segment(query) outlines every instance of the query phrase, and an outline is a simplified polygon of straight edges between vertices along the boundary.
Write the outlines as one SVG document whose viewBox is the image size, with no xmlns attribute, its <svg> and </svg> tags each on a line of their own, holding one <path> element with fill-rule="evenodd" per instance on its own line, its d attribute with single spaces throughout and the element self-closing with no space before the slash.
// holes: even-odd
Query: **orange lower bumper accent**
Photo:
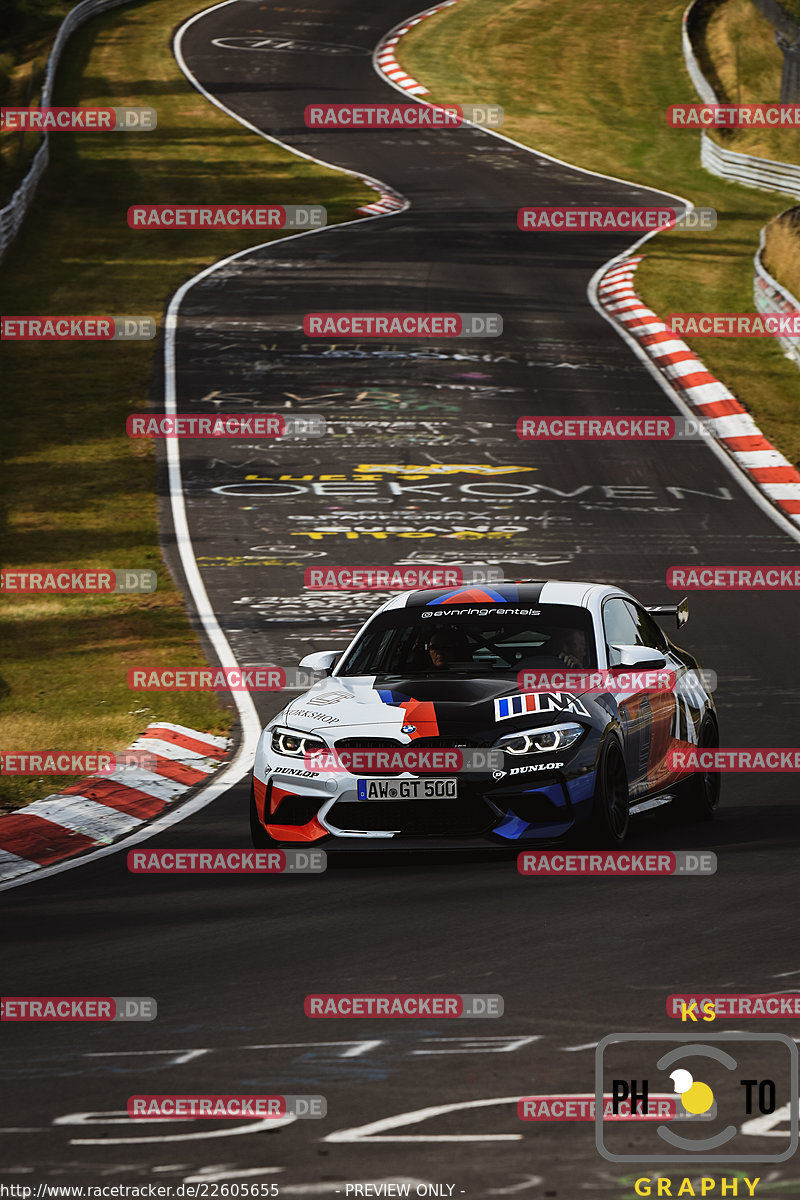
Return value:
<svg viewBox="0 0 800 1200">
<path fill-rule="evenodd" d="M 269 824 L 265 827 L 268 833 L 276 841 L 299 842 L 313 842 L 329 835 L 329 831 L 314 817 L 309 823 L 303 826 L 292 826 Z"/>
</svg>

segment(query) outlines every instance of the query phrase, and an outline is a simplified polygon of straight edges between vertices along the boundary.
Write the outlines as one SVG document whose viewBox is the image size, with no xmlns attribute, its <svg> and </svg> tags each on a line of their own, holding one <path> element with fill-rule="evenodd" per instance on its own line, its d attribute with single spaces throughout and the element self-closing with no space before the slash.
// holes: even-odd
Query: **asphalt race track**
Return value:
<svg viewBox="0 0 800 1200">
<path fill-rule="evenodd" d="M 453 1196 L 630 1196 L 632 1169 L 599 1157 L 590 1124 L 527 1124 L 515 1116 L 519 1095 L 593 1091 L 594 1045 L 611 1031 L 675 1031 L 664 1004 L 674 991 L 784 991 L 800 974 L 792 928 L 799 833 L 792 775 L 724 777 L 722 809 L 715 824 L 688 828 L 651 815 L 635 822 L 630 848 L 716 850 L 718 875 L 683 879 L 530 879 L 517 874 L 513 854 L 348 855 L 322 877 L 131 877 L 121 852 L 8 893 L 6 976 L 17 995 L 154 996 L 159 1019 L 147 1024 L 20 1024 L 3 1064 L 2 1152 L 14 1181 L 91 1182 L 275 1181 L 282 1195 L 336 1195 L 349 1183 L 401 1180 L 454 1185 Z M 517 441 L 516 418 L 536 414 L 673 414 L 672 402 L 586 296 L 593 272 L 631 243 L 615 234 L 524 234 L 515 215 L 523 204 L 656 204 L 670 197 L 570 169 L 473 128 L 425 131 L 311 131 L 302 120 L 308 102 L 403 100 L 374 71 L 370 54 L 386 30 L 414 13 L 414 3 L 265 3 L 237 0 L 194 20 L 181 40 L 186 66 L 206 91 L 243 119 L 307 155 L 380 179 L 411 202 L 407 210 L 256 249 L 211 273 L 184 296 L 177 338 L 177 395 L 179 411 L 317 413 L 328 421 L 327 438 L 273 442 L 182 442 L 181 465 L 193 549 L 218 620 L 240 665 L 294 666 L 309 651 L 342 647 L 383 595 L 306 593 L 302 571 L 311 565 L 486 562 L 502 565 L 507 576 L 615 581 L 647 603 L 668 603 L 665 570 L 677 563 L 796 563 L 798 546 L 703 443 L 539 444 Z M 678 640 L 719 674 L 717 700 L 724 746 L 792 746 L 799 713 L 795 598 L 790 592 L 692 594 L 690 623 Z M 326 1096 L 328 1116 L 273 1126 L 233 1122 L 133 1123 L 124 1116 L 130 1094 L 284 1092 Z M 474 340 L 328 342 L 295 332 L 305 312 L 323 311 L 498 312 L 504 336 Z M 310 992 L 492 992 L 504 996 L 504 1017 L 470 1021 L 309 1020 L 302 999 Z M 246 782 L 147 846 L 248 847 Z M 305 50 L 231 48 L 231 40 L 273 35 L 305 43 Z M 252 695 L 263 720 L 283 706 L 278 695 Z M 170 566 L 180 569 L 167 516 L 163 537 Z M 791 1161 L 773 1169 L 782 1188 L 799 1174 Z M 750 1136 L 750 1153 L 771 1152 L 768 1136 Z"/>
</svg>

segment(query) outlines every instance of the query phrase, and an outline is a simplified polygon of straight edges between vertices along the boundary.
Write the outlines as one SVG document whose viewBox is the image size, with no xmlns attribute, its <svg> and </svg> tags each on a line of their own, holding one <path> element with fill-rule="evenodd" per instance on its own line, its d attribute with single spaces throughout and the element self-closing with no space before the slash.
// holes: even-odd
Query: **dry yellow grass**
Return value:
<svg viewBox="0 0 800 1200">
<path fill-rule="evenodd" d="M 740 103 L 775 102 L 780 98 L 783 55 L 775 42 L 773 26 L 755 8 L 751 0 L 726 0 L 715 10 L 705 33 L 705 44 L 723 88 L 725 101 Z M 796 296 L 800 293 L 800 220 L 796 209 L 774 219 L 766 228 L 764 262 L 770 273 Z M 753 130 L 739 129 L 727 135 L 724 144 L 735 151 L 786 162 L 800 163 L 800 130 L 787 129 Z"/>
<path fill-rule="evenodd" d="M 762 257 L 766 269 L 785 287 L 796 297 L 800 299 L 800 205 L 778 216 L 766 227 L 764 252 Z"/>
<path fill-rule="evenodd" d="M 776 103 L 780 98 L 783 54 L 775 42 L 773 25 L 759 13 L 750 0 L 726 0 L 713 13 L 704 34 L 705 47 L 724 90 L 723 100 L 732 103 Z M 727 149 L 781 161 L 800 162 L 800 131 L 791 129 L 736 129 L 725 135 L 723 143 Z M 722 142 L 722 138 L 715 134 L 715 140 Z"/>
</svg>

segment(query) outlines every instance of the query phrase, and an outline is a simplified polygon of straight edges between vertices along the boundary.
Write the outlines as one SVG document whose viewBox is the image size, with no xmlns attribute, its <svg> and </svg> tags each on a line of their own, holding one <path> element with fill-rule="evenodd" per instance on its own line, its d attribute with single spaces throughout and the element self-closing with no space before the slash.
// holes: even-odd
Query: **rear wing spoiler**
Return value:
<svg viewBox="0 0 800 1200">
<path fill-rule="evenodd" d="M 678 629 L 688 622 L 689 616 L 688 597 L 685 597 L 676 604 L 672 605 L 646 606 L 646 611 L 651 614 L 659 616 L 675 616 Z"/>
</svg>

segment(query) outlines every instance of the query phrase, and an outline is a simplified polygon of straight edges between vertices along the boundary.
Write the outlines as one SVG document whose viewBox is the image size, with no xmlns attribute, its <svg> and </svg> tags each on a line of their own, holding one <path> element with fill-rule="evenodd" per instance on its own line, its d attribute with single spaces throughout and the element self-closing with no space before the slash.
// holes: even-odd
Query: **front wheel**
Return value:
<svg viewBox="0 0 800 1200">
<path fill-rule="evenodd" d="M 629 792 L 626 768 L 621 747 L 615 738 L 609 738 L 602 749 L 597 774 L 590 834 L 592 844 L 600 848 L 612 849 L 621 847 L 624 843 L 628 832 L 630 818 L 629 809 Z"/>
</svg>

